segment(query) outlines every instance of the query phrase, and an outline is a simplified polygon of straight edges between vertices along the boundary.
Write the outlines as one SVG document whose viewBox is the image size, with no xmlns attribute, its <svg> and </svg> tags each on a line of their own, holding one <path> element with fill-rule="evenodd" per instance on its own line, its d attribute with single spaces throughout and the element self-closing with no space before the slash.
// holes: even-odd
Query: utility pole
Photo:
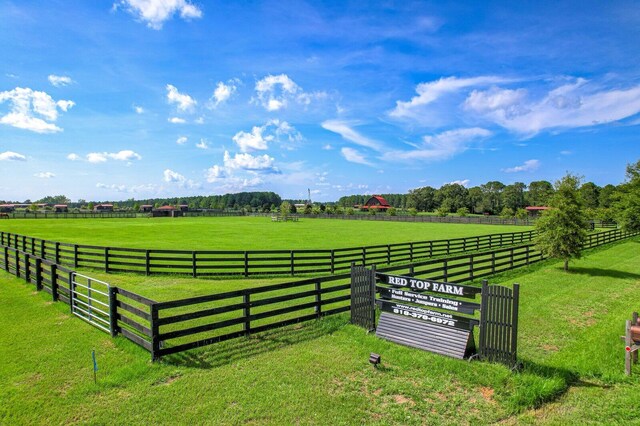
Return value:
<svg viewBox="0 0 640 426">
<path fill-rule="evenodd" d="M 308 188 L 308 204 L 311 205 L 312 203 L 311 201 L 310 188 Z"/>
</svg>

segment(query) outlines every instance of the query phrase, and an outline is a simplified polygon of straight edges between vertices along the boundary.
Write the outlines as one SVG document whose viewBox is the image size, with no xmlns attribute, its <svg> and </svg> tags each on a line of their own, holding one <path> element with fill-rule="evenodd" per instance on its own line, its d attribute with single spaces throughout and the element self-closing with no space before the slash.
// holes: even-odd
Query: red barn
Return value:
<svg viewBox="0 0 640 426">
<path fill-rule="evenodd" d="M 361 210 L 367 210 L 371 209 L 374 210 L 385 211 L 392 207 L 383 197 L 375 195 L 369 198 L 365 204 L 361 206 Z"/>
</svg>

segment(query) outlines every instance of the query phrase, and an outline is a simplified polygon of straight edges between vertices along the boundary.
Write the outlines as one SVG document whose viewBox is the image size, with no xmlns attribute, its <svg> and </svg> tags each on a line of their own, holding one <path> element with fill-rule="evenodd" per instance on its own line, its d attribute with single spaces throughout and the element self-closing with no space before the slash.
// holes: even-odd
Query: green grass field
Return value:
<svg viewBox="0 0 640 426">
<path fill-rule="evenodd" d="M 269 217 L 224 217 L 220 218 L 173 218 L 107 219 L 96 220 L 82 219 L 19 219 L 3 221 L 0 225 L 0 230 L 49 240 L 79 244 L 148 249 L 227 250 L 326 249 L 456 238 L 505 232 L 519 232 L 530 230 L 532 227 L 516 226 L 425 223 L 356 221 L 352 220 L 302 219 L 298 222 L 272 222 Z"/>
<path fill-rule="evenodd" d="M 494 283 L 521 283 L 519 355 L 525 367 L 522 373 L 513 373 L 503 366 L 455 360 L 382 341 L 349 324 L 347 316 L 338 316 L 187 352 L 154 364 L 149 361 L 148 353 L 120 337 L 114 339 L 69 314 L 67 305 L 52 302 L 22 281 L 0 272 L 0 330 L 0 424 L 203 424 L 366 424 L 486 424 L 500 422 L 507 424 L 632 424 L 637 421 L 637 390 L 640 366 L 632 378 L 624 377 L 624 351 L 619 336 L 640 295 L 640 239 L 636 239 L 588 252 L 583 259 L 572 263 L 571 273 L 563 273 L 561 263 L 550 261 L 490 280 Z M 383 368 L 375 370 L 366 362 L 370 351 L 382 353 Z M 98 353 L 98 384 L 93 384 L 91 349 Z"/>
</svg>

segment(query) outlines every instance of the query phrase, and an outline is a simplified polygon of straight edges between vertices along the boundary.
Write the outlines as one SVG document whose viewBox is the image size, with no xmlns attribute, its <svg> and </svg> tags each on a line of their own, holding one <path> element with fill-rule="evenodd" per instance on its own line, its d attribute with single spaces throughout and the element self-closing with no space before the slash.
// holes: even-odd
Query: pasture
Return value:
<svg viewBox="0 0 640 426">
<path fill-rule="evenodd" d="M 114 339 L 70 316 L 66 304 L 54 304 L 20 280 L 0 272 L 0 299 L 3 303 L 0 340 L 0 395 L 0 423 L 17 424 L 67 423 L 71 424 L 138 423 L 151 420 L 158 424 L 186 423 L 327 424 L 383 423 L 388 424 L 486 424 L 501 421 L 507 423 L 629 423 L 636 420 L 634 389 L 640 384 L 637 374 L 627 379 L 623 374 L 623 350 L 619 338 L 624 320 L 636 308 L 633 301 L 638 299 L 640 242 L 639 238 L 586 252 L 584 259 L 572 263 L 572 272 L 563 274 L 561 262 L 549 261 L 490 280 L 505 286 L 518 281 L 521 285 L 519 355 L 525 370 L 514 374 L 501 365 L 456 360 L 391 344 L 348 324 L 348 315 L 333 317 L 220 344 L 150 363 L 146 352 L 121 337 Z M 373 369 L 366 360 L 370 351 L 382 353 L 383 368 Z M 91 349 L 98 353 L 98 384 L 93 383 Z"/>
<path fill-rule="evenodd" d="M 327 249 L 455 238 L 506 232 L 522 232 L 533 228 L 524 226 L 393 222 L 314 219 L 302 218 L 297 222 L 271 222 L 270 217 L 254 217 L 188 218 L 171 218 L 107 219 L 96 220 L 84 219 L 68 220 L 46 219 L 12 219 L 0 223 L 2 231 L 69 243 L 130 248 L 192 250 L 254 250 Z"/>
</svg>

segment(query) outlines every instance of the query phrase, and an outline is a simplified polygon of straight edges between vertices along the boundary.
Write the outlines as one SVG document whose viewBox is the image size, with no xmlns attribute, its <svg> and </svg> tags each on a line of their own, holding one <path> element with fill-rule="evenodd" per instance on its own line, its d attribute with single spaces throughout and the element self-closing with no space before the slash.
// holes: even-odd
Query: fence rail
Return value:
<svg viewBox="0 0 640 426">
<path fill-rule="evenodd" d="M 264 275 L 334 274 L 347 272 L 352 262 L 365 265 L 387 265 L 413 262 L 419 260 L 472 251 L 479 251 L 529 242 L 535 237 L 536 231 L 492 234 L 446 240 L 437 240 L 335 249 L 270 250 L 248 251 L 202 250 L 195 251 L 123 248 L 75 244 L 52 241 L 0 231 L 0 243 L 48 260 L 76 268 L 91 268 L 111 272 L 132 272 L 146 274 L 183 274 L 198 277 L 233 275 L 251 276 Z"/>
</svg>

